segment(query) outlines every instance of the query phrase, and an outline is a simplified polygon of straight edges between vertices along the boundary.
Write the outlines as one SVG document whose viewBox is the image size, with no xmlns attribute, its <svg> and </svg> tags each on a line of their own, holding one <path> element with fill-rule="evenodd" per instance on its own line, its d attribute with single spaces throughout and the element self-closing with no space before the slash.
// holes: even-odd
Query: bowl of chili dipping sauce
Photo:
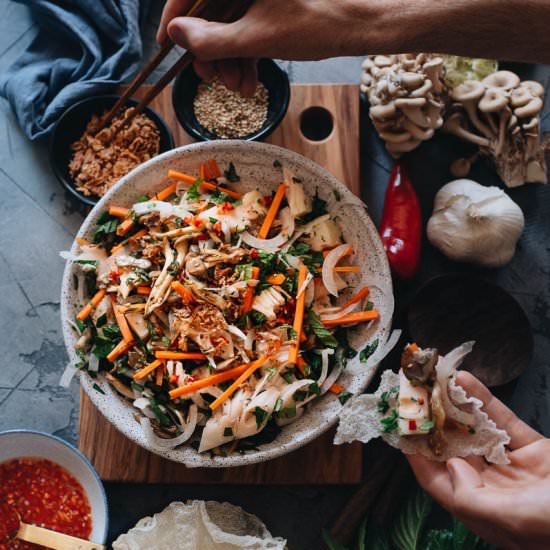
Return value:
<svg viewBox="0 0 550 550">
<path fill-rule="evenodd" d="M 106 542 L 108 527 L 108 511 L 107 500 L 101 480 L 86 457 L 78 450 L 60 438 L 45 433 L 26 430 L 0 431 L 0 501 L 4 501 L 15 508 L 24 522 L 44 527 L 102 544 Z M 21 541 L 16 539 L 6 544 L 0 544 L 0 550 L 35 550 L 43 547 Z M 0 517 L 0 522 L 5 519 Z"/>
</svg>

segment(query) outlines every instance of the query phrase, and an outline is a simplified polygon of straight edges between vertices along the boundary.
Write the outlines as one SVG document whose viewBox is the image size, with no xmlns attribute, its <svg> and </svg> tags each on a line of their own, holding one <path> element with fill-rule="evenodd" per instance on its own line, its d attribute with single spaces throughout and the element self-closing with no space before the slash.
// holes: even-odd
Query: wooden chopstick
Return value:
<svg viewBox="0 0 550 550">
<path fill-rule="evenodd" d="M 99 131 L 107 126 L 117 114 L 126 101 L 141 85 L 156 68 L 173 48 L 175 44 L 167 37 L 161 45 L 159 50 L 155 54 L 139 72 L 125 91 L 109 111 L 102 119 L 97 131 Z M 198 14 L 209 0 L 196 0 L 192 7 L 187 11 L 186 16 L 193 16 Z M 141 112 L 147 103 L 138 110 L 135 114 Z M 148 101 L 151 101 L 160 92 L 158 92 Z M 169 70 L 171 71 L 181 60 L 181 59 Z M 134 115 L 133 113 L 132 116 L 128 118 L 128 122 Z M 180 67 L 181 70 L 186 67 Z"/>
</svg>

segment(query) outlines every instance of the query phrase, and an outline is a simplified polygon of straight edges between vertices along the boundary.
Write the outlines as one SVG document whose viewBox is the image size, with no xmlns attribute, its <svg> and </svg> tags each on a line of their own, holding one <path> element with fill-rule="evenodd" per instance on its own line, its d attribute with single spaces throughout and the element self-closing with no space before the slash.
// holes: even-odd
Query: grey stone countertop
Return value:
<svg viewBox="0 0 550 550">
<path fill-rule="evenodd" d="M 58 382 L 67 360 L 60 328 L 59 311 L 60 283 L 64 264 L 57 252 L 68 249 L 84 217 L 67 199 L 50 169 L 45 146 L 29 142 L 20 130 L 6 102 L 0 99 L 0 283 L 1 287 L 0 348 L 3 357 L 0 369 L 0 430 L 23 427 L 51 432 L 74 443 L 77 437 L 78 387 L 74 382 L 69 391 L 59 387 Z M 352 492 L 353 487 L 270 487 L 265 491 L 255 487 L 227 486 L 148 486 L 108 483 L 107 487 L 111 508 L 111 535 L 115 536 L 132 525 L 142 516 L 159 511 L 172 500 L 194 498 L 229 500 L 260 516 L 274 533 L 288 538 L 291 548 L 318 548 L 320 529 L 329 525 Z M 535 428 L 550 436 L 549 396 L 547 389 L 550 349 L 550 187 L 534 186 L 514 190 L 511 194 L 525 211 L 527 226 L 515 258 L 509 266 L 497 272 L 481 272 L 482 276 L 499 283 L 517 298 L 527 313 L 534 329 L 535 349 L 532 364 L 517 382 L 510 401 L 513 408 Z M 422 202 L 424 216 L 429 215 L 434 191 L 449 178 L 448 167 L 455 141 L 442 138 L 430 143 L 411 155 L 412 174 Z M 363 131 L 362 152 L 362 178 L 365 196 L 375 222 L 379 221 L 385 186 L 391 162 L 367 123 Z M 0 71 L 5 70 L 33 38 L 35 28 L 24 5 L 0 0 Z M 293 82 L 358 82 L 361 59 L 344 58 L 312 63 L 283 63 Z M 426 252 L 418 283 L 453 268 L 426 246 Z M 148 55 L 154 47 L 154 35 L 159 15 L 157 7 L 147 22 L 145 33 Z M 543 67 L 522 67 L 523 74 L 547 84 L 549 71 Z M 497 184 L 498 180 L 487 167 L 478 166 L 473 175 L 483 182 Z M 420 180 L 427 169 L 426 186 Z"/>
</svg>

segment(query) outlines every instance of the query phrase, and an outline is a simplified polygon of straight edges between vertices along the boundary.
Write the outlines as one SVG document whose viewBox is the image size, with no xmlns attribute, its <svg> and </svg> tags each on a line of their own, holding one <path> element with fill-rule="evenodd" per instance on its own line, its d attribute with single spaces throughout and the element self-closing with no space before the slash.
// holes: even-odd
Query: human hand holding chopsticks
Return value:
<svg viewBox="0 0 550 550">
<path fill-rule="evenodd" d="M 418 455 L 406 455 L 421 486 L 438 502 L 457 517 L 472 531 L 498 547 L 513 550 L 536 550 L 550 547 L 550 441 L 524 423 L 507 407 L 492 395 L 486 387 L 468 372 L 461 372 L 457 378 L 458 383 L 464 387 L 468 394 L 475 396 L 485 403 L 484 409 L 500 428 L 505 429 L 510 436 L 510 465 L 500 465 L 488 464 L 482 457 L 452 458 L 447 464 L 432 462 Z"/>
<path fill-rule="evenodd" d="M 209 79 L 218 71 L 228 88 L 251 95 L 256 83 L 256 66 L 254 58 L 265 57 L 293 60 L 316 60 L 333 56 L 415 52 L 437 52 L 509 60 L 550 62 L 550 34 L 546 31 L 550 18 L 550 4 L 545 0 L 511 0 L 504 2 L 489 0 L 409 0 L 255 0 L 244 16 L 231 23 L 217 23 L 198 18 L 179 16 L 190 8 L 194 0 L 167 0 L 156 39 L 161 43 L 168 34 L 175 43 L 192 51 L 197 58 L 195 69 L 202 78 Z"/>
</svg>

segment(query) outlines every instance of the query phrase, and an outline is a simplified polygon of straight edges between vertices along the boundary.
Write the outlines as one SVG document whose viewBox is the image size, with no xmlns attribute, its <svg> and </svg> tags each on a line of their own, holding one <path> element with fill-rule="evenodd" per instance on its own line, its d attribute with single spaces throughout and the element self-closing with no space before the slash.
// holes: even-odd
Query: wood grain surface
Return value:
<svg viewBox="0 0 550 550">
<path fill-rule="evenodd" d="M 90 459 L 102 479 L 110 481 L 161 483 L 289 484 L 352 484 L 361 481 L 363 464 L 362 445 L 356 444 L 337 446 L 332 445 L 332 430 L 306 446 L 287 455 L 264 463 L 244 467 L 221 469 L 188 469 L 184 465 L 166 460 L 143 449 L 129 440 L 107 421 L 81 391 L 79 437 L 79 447 Z M 292 96 L 288 112 L 282 123 L 266 141 L 298 152 L 322 165 L 355 192 L 359 195 L 359 91 L 357 85 L 292 85 Z M 172 106 L 171 87 L 167 87 L 151 105 L 165 120 L 172 129 L 176 145 L 188 144 L 194 141 L 178 124 Z M 319 141 L 310 140 L 303 135 L 300 129 L 302 122 L 307 122 L 314 136 L 324 129 L 323 120 L 317 121 L 314 116 L 302 120 L 303 112 L 313 107 L 325 108 L 329 114 L 321 112 L 323 118 L 332 121 L 332 130 L 328 136 Z M 141 89 L 135 97 L 139 99 L 147 90 Z M 309 112 L 318 115 L 318 109 Z"/>
</svg>

